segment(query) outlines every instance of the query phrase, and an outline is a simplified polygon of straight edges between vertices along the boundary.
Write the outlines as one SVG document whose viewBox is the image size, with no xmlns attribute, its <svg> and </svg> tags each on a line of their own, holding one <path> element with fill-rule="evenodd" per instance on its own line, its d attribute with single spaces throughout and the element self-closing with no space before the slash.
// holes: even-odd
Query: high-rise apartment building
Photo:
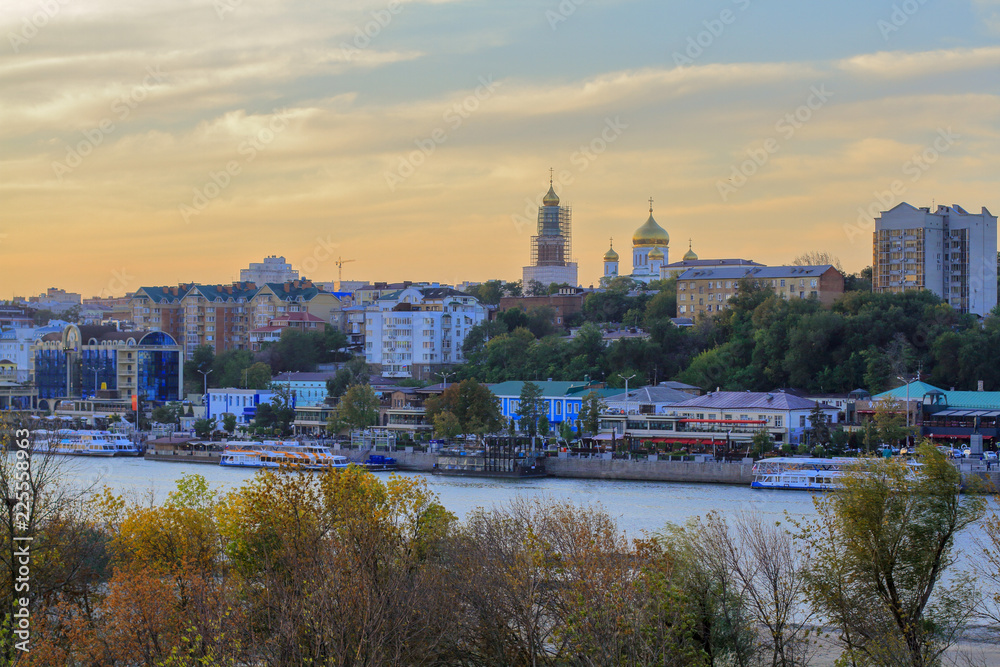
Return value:
<svg viewBox="0 0 1000 667">
<path fill-rule="evenodd" d="M 413 286 L 385 295 L 365 309 L 365 356 L 368 363 L 377 365 L 385 377 L 433 379 L 433 373 L 444 366 L 464 361 L 462 347 L 465 337 L 472 327 L 484 321 L 488 315 L 487 308 L 471 295 L 450 288 Z"/>
<path fill-rule="evenodd" d="M 985 316 L 997 305 L 997 219 L 984 206 L 979 214 L 971 214 L 958 205 L 939 206 L 932 212 L 929 207 L 917 208 L 903 202 L 876 217 L 873 241 L 873 291 L 878 292 L 900 292 L 911 289 L 928 289 L 943 299 L 957 311 Z"/>
<path fill-rule="evenodd" d="M 250 282 L 260 287 L 267 283 L 281 283 L 298 280 L 299 274 L 297 270 L 292 269 L 291 264 L 285 261 L 285 257 L 272 255 L 263 259 L 262 263 L 250 263 L 247 269 L 240 269 L 240 282 Z"/>
</svg>

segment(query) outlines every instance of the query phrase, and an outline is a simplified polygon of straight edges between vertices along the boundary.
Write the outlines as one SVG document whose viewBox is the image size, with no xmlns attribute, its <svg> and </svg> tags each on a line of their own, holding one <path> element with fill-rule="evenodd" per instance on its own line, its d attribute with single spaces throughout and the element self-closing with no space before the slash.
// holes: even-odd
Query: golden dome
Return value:
<svg viewBox="0 0 1000 667">
<path fill-rule="evenodd" d="M 665 255 L 663 251 L 658 247 L 654 247 L 652 251 L 649 252 L 648 256 L 649 260 L 661 260 L 665 259 Z"/>
<path fill-rule="evenodd" d="M 691 247 L 691 242 L 689 239 L 689 249 L 683 257 L 683 261 L 692 261 L 698 259 L 698 254 L 694 253 Z"/>
<path fill-rule="evenodd" d="M 543 205 L 548 206 L 557 206 L 559 203 L 559 198 L 554 191 L 554 190 L 552 185 L 550 181 L 550 187 L 547 193 L 543 199 Z"/>
<path fill-rule="evenodd" d="M 612 244 L 608 251 L 604 254 L 604 258 L 603 258 L 605 262 L 616 262 L 620 259 L 619 255 L 613 248 L 613 241 Z"/>
<path fill-rule="evenodd" d="M 650 214 L 648 219 L 641 227 L 637 229 L 633 235 L 633 246 L 637 247 L 650 246 L 669 246 L 669 235 L 654 219 L 652 213 L 652 200 L 650 200 Z"/>
</svg>

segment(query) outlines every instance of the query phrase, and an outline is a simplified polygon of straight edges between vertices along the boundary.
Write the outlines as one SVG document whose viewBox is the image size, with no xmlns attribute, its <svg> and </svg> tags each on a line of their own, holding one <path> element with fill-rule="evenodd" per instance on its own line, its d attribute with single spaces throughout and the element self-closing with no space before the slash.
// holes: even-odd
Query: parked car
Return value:
<svg viewBox="0 0 1000 667">
<path fill-rule="evenodd" d="M 984 460 L 998 461 L 998 453 L 995 451 L 984 451 L 983 456 Z"/>
</svg>

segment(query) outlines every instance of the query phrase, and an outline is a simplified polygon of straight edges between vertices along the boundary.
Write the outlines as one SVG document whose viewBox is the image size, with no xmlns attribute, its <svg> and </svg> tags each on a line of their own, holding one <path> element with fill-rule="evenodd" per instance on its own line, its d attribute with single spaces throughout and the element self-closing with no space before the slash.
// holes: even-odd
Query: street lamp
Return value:
<svg viewBox="0 0 1000 667">
<path fill-rule="evenodd" d="M 445 385 L 445 390 L 447 387 L 447 378 L 455 374 L 456 374 L 456 370 L 451 372 L 438 372 L 434 374 L 442 378 L 442 384 Z"/>
<path fill-rule="evenodd" d="M 910 426 L 910 398 L 909 387 L 910 381 L 900 376 L 896 377 L 906 385 L 906 426 L 908 430 Z"/>
<path fill-rule="evenodd" d="M 203 375 L 203 394 L 207 394 L 207 376 L 214 370 L 212 369 L 208 370 L 207 372 L 200 369 L 196 370 Z"/>
<path fill-rule="evenodd" d="M 626 377 L 619 373 L 618 376 L 624 379 L 625 383 L 625 416 L 623 428 L 623 439 L 626 437 L 627 431 L 628 413 L 629 415 L 628 404 L 628 400 L 629 396 L 628 391 L 628 383 L 630 379 L 636 377 L 636 373 Z"/>
</svg>

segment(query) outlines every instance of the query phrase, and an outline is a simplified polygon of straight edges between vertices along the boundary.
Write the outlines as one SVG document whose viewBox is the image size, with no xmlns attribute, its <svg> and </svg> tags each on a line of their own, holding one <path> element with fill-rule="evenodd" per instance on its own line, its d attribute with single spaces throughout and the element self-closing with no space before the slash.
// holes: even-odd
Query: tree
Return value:
<svg viewBox="0 0 1000 667">
<path fill-rule="evenodd" d="M 257 362 L 246 369 L 245 376 L 245 388 L 262 390 L 270 387 L 272 378 L 272 372 L 270 366 L 262 362 Z"/>
<path fill-rule="evenodd" d="M 546 413 L 546 402 L 542 396 L 541 386 L 529 381 L 523 383 L 519 397 L 516 412 L 519 418 L 521 431 L 526 432 L 533 440 L 538 433 L 539 420 L 542 415 Z"/>
<path fill-rule="evenodd" d="M 592 391 L 583 397 L 579 417 L 583 429 L 593 435 L 597 435 L 600 423 L 600 416 L 605 407 L 599 393 Z"/>
<path fill-rule="evenodd" d="M 337 406 L 337 414 L 343 424 L 352 429 L 364 430 L 378 423 L 380 402 L 371 386 L 356 384 L 347 389 Z"/>
<path fill-rule="evenodd" d="M 234 433 L 237 423 L 236 416 L 230 413 L 223 414 L 223 428 L 226 432 L 230 434 Z"/>
<path fill-rule="evenodd" d="M 339 369 L 337 371 L 334 377 L 327 380 L 326 384 L 328 396 L 335 398 L 342 396 L 349 386 L 356 384 L 367 384 L 370 376 L 367 362 L 363 356 L 356 356 L 351 359 Z"/>
<path fill-rule="evenodd" d="M 476 297 L 482 304 L 494 305 L 498 305 L 504 293 L 504 285 L 502 281 L 498 280 L 489 280 L 481 284 L 468 287 L 466 292 Z"/>
<path fill-rule="evenodd" d="M 753 435 L 751 441 L 751 453 L 754 458 L 763 458 L 765 455 L 774 451 L 775 442 L 770 432 L 766 429 L 759 429 Z"/>
<path fill-rule="evenodd" d="M 529 280 L 525 289 L 526 296 L 544 296 L 547 292 L 545 285 L 534 279 Z"/>
<path fill-rule="evenodd" d="M 918 448 L 922 464 L 917 470 L 898 460 L 872 459 L 860 462 L 842 478 L 842 487 L 829 495 L 814 497 L 818 519 L 797 524 L 799 536 L 810 547 L 812 558 L 808 573 L 808 596 L 815 608 L 837 627 L 848 664 L 929 666 L 938 664 L 942 653 L 953 641 L 974 607 L 974 594 L 964 576 L 950 576 L 947 585 L 942 582 L 953 559 L 952 552 L 955 536 L 983 515 L 985 502 L 978 496 L 960 495 L 960 472 L 927 441 Z"/>
<path fill-rule="evenodd" d="M 905 426 L 905 416 L 902 411 L 902 407 L 900 402 L 890 397 L 886 397 L 876 402 L 873 419 L 877 432 L 878 441 L 882 444 L 895 445 L 903 438 L 907 436 L 908 432 Z"/>
<path fill-rule="evenodd" d="M 797 266 L 808 266 L 831 265 L 843 274 L 844 272 L 839 258 L 826 251 L 809 251 L 798 256 L 792 261 L 792 265 Z"/>
<path fill-rule="evenodd" d="M 559 435 L 560 439 L 567 443 L 573 440 L 574 436 L 573 428 L 568 421 L 565 420 L 560 423 L 559 430 Z"/>
<path fill-rule="evenodd" d="M 432 422 L 434 426 L 435 436 L 444 439 L 451 439 L 456 437 L 462 433 L 462 427 L 456 415 L 449 411 L 440 412 L 434 416 Z"/>
<path fill-rule="evenodd" d="M 215 356 L 214 346 L 209 345 L 199 345 L 194 349 L 191 359 L 185 362 L 184 367 L 184 377 L 190 382 L 197 385 L 197 392 L 200 392 L 203 386 L 203 378 L 199 371 L 203 371 L 207 373 L 214 368 Z M 210 381 L 216 378 L 211 377 L 214 373 L 208 376 L 209 381 L 208 384 L 209 387 L 217 386 Z"/>
<path fill-rule="evenodd" d="M 193 425 L 195 433 L 199 438 L 205 438 L 209 437 L 213 430 L 215 425 L 213 421 L 209 419 L 196 419 Z"/>
<path fill-rule="evenodd" d="M 830 442 L 830 429 L 827 417 L 818 402 L 812 409 L 808 418 L 810 425 L 810 443 L 815 446 L 816 445 L 826 444 Z"/>
<path fill-rule="evenodd" d="M 538 420 L 538 434 L 542 436 L 543 438 L 549 435 L 550 431 L 550 425 L 548 417 L 546 414 L 542 414 Z"/>
</svg>

